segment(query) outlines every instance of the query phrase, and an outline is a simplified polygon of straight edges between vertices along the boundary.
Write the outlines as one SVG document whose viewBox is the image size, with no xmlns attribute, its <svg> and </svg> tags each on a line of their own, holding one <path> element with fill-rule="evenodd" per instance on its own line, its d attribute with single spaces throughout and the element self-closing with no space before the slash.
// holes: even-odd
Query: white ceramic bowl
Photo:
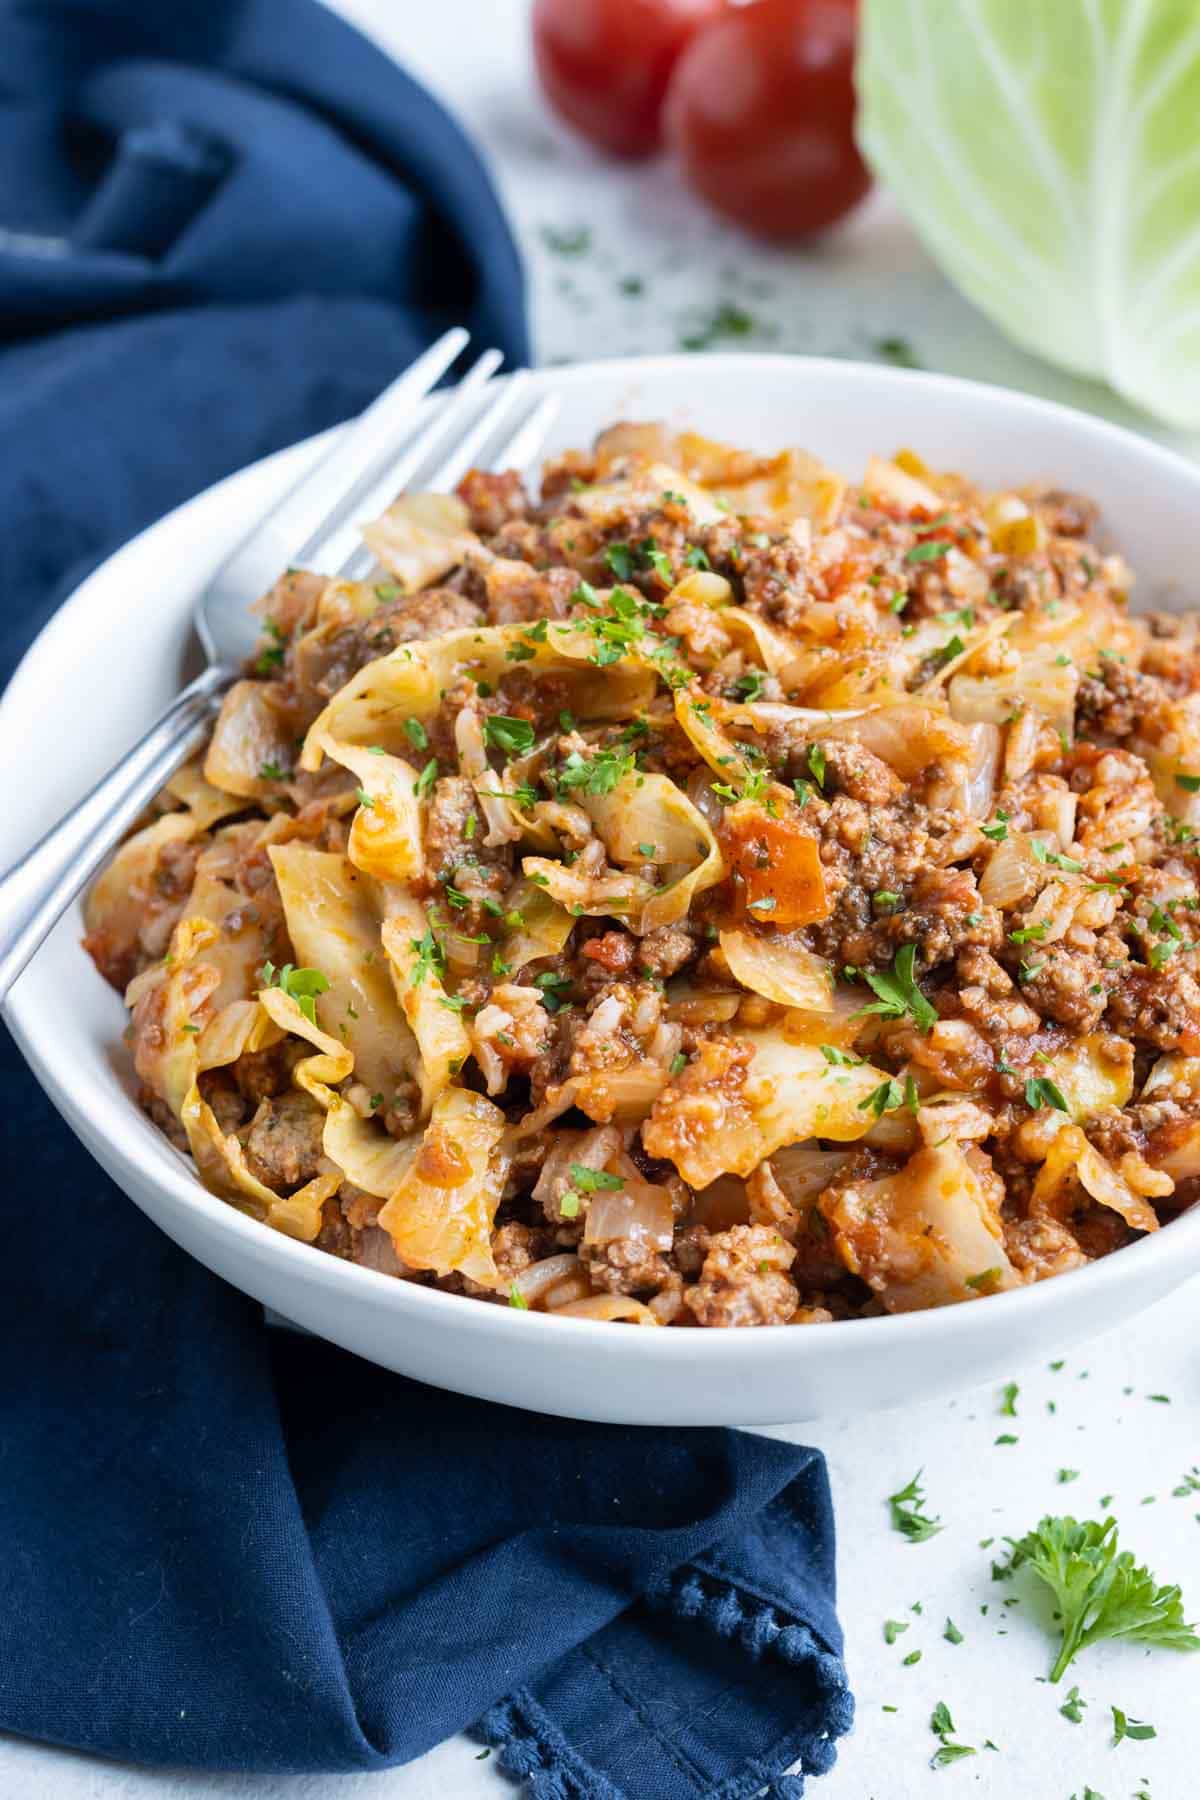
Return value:
<svg viewBox="0 0 1200 1800">
<path fill-rule="evenodd" d="M 70 913 L 10 994 L 7 1016 L 34 1070 L 64 1117 L 114 1180 L 172 1238 L 221 1276 L 304 1327 L 383 1365 L 447 1388 L 558 1414 L 627 1423 L 778 1423 L 892 1404 L 997 1376 L 1148 1306 L 1200 1267 L 1200 1211 L 1086 1269 L 1023 1290 L 931 1312 L 798 1329 L 654 1331 L 534 1315 L 422 1289 L 350 1265 L 268 1230 L 207 1193 L 185 1161 L 137 1109 L 122 1039 L 124 1009 L 80 948 L 80 914 Z M 725 355 L 614 361 L 539 373 L 537 383 L 563 401 L 550 449 L 587 443 L 599 427 L 620 417 L 668 419 L 752 447 L 806 446 L 853 477 L 871 452 L 913 446 L 931 463 L 995 485 L 1046 478 L 1097 498 L 1109 532 L 1139 573 L 1139 595 L 1168 604 L 1194 562 L 1200 469 L 1114 426 L 1019 394 L 932 375 L 780 356 Z M 6 865 L 79 796 L 168 700 L 194 651 L 189 624 L 194 595 L 218 560 L 314 453 L 311 441 L 243 470 L 165 518 L 96 570 L 45 629 L 21 665 L 0 707 L 0 767 L 7 773 L 0 829 L 0 866 Z"/>
</svg>

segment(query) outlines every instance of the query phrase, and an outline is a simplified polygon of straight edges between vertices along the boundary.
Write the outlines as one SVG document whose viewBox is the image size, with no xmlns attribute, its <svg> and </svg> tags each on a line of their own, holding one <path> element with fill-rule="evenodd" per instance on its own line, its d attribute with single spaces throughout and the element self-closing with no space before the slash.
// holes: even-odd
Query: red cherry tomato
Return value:
<svg viewBox="0 0 1200 1800">
<path fill-rule="evenodd" d="M 592 142 L 622 157 L 649 156 L 661 144 L 661 110 L 672 69 L 693 32 L 725 11 L 725 0 L 534 0 L 532 23 L 536 67 L 545 93 L 558 112 Z"/>
<path fill-rule="evenodd" d="M 805 237 L 836 222 L 865 195 L 871 179 L 854 143 L 854 65 L 856 0 L 756 0 L 732 11 L 700 32 L 681 55 L 672 78 L 665 109 L 666 138 L 680 156 L 688 183 L 716 209 L 761 237 L 782 241 Z"/>
</svg>

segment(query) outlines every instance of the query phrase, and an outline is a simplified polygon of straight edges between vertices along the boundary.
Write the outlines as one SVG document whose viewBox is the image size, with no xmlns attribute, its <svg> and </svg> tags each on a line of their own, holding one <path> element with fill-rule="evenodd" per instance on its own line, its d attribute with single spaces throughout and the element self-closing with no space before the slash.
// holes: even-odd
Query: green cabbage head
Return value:
<svg viewBox="0 0 1200 1800">
<path fill-rule="evenodd" d="M 1103 380 L 1157 417 L 1180 428 L 1200 428 L 1200 0 L 864 0 L 858 68 L 860 143 L 875 172 L 891 187 L 949 277 L 1013 339 L 1071 371 Z"/>
</svg>

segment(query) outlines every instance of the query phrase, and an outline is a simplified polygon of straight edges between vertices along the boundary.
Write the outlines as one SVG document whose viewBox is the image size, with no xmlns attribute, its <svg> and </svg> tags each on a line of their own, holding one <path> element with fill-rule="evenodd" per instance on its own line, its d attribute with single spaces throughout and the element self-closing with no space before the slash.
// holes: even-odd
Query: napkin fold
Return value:
<svg viewBox="0 0 1200 1800">
<path fill-rule="evenodd" d="M 556 1420 L 441 1393 L 385 1373 L 323 1343 L 265 1329 L 260 1308 L 182 1255 L 117 1192 L 60 1123 L 7 1038 L 0 1049 L 0 1130 L 6 1150 L 0 1329 L 0 1729 L 148 1765 L 295 1772 L 365 1770 L 405 1761 L 472 1724 L 538 1800 L 686 1800 L 800 1795 L 852 1718 L 834 1601 L 834 1531 L 823 1461 L 816 1452 L 721 1430 L 623 1430 Z M 526 347 L 520 261 L 478 157 L 445 112 L 360 36 L 306 0 L 0 0 L 0 678 L 81 571 L 180 500 L 250 459 L 352 414 L 451 319 L 523 361 Z M 97 670 L 97 705 L 109 680 L 137 673 Z"/>
</svg>

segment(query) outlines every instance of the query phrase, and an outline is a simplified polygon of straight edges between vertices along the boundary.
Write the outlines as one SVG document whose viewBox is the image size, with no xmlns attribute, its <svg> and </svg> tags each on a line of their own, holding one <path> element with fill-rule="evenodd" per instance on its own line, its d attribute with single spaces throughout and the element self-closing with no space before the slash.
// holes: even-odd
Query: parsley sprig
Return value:
<svg viewBox="0 0 1200 1800">
<path fill-rule="evenodd" d="M 1159 1586 L 1147 1567 L 1137 1564 L 1131 1551 L 1119 1552 L 1117 1520 L 1077 1522 L 1073 1517 L 1044 1516 L 1035 1529 L 1018 1540 L 1008 1540 L 1012 1547 L 1009 1570 L 1025 1565 L 1054 1592 L 1063 1639 L 1049 1678 L 1056 1683 L 1076 1656 L 1095 1643 L 1118 1638 L 1181 1651 L 1200 1650 L 1200 1635 L 1184 1620 L 1182 1594 L 1178 1585 Z"/>
</svg>

